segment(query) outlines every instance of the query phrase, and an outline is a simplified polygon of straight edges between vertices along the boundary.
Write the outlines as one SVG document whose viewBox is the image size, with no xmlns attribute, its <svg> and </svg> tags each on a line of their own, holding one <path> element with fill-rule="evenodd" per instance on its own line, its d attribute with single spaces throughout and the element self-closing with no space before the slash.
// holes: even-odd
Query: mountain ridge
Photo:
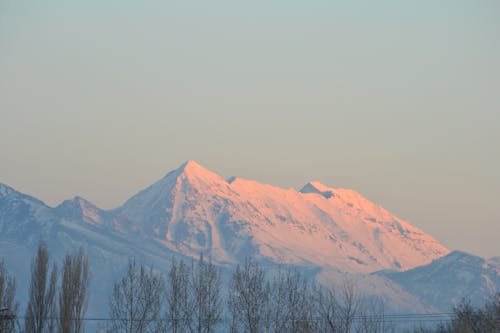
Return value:
<svg viewBox="0 0 500 333">
<path fill-rule="evenodd" d="M 94 290 L 95 295 L 105 295 L 131 256 L 164 270 L 173 256 L 192 258 L 202 253 L 221 267 L 230 269 L 235 264 L 242 263 L 247 256 L 252 256 L 267 267 L 289 265 L 303 269 L 320 282 L 328 284 L 334 280 L 349 277 L 358 282 L 364 292 L 378 295 L 396 305 L 395 311 L 430 308 L 429 294 L 421 292 L 422 288 L 413 288 L 404 281 L 418 281 L 422 269 L 440 263 L 441 270 L 474 277 L 467 286 L 478 289 L 477 300 L 489 292 L 500 289 L 500 271 L 495 268 L 499 258 L 492 258 L 486 269 L 470 258 L 466 254 L 452 253 L 431 236 L 364 197 L 354 190 L 331 188 L 316 181 L 310 182 L 300 190 L 282 188 L 238 177 L 232 177 L 227 180 L 193 161 L 188 161 L 141 190 L 116 209 L 104 210 L 78 195 L 52 208 L 36 198 L 22 193 L 9 186 L 0 184 L 0 249 L 9 267 L 13 267 L 17 276 L 29 277 L 29 263 L 40 239 L 46 240 L 56 260 L 60 260 L 64 254 L 81 246 L 85 247 L 91 261 L 94 278 L 99 281 Z M 445 310 L 461 291 L 455 287 L 442 294 L 438 308 Z M 92 304 L 93 312 L 102 308 L 102 298 L 97 297 Z M 446 286 L 423 285 L 431 293 L 438 288 L 445 290 Z M 27 285 L 28 281 L 21 281 L 20 286 Z"/>
<path fill-rule="evenodd" d="M 275 262 L 298 263 L 335 267 L 348 271 L 369 272 L 385 269 L 403 270 L 428 263 L 450 252 L 435 239 L 418 228 L 392 214 L 379 205 L 373 203 L 354 190 L 330 188 L 316 181 L 307 183 L 300 191 L 282 188 L 238 177 L 227 180 L 190 159 L 157 181 L 130 197 L 123 205 L 111 210 L 103 210 L 89 201 L 77 196 L 51 209 L 40 201 L 50 212 L 64 218 L 78 219 L 83 223 L 110 232 L 150 241 L 171 250 L 195 257 L 200 252 L 210 253 L 216 261 L 234 263 L 249 255 L 261 256 Z"/>
<path fill-rule="evenodd" d="M 427 265 L 418 267 L 402 272 L 377 272 L 373 274 L 387 277 L 402 287 L 413 295 L 416 295 L 427 307 L 445 308 L 450 306 L 450 300 L 453 305 L 458 304 L 462 298 L 468 298 L 474 305 L 481 306 L 485 299 L 496 293 L 500 292 L 500 262 L 489 259 L 485 259 L 459 250 L 455 250 L 443 257 L 436 259 Z"/>
</svg>

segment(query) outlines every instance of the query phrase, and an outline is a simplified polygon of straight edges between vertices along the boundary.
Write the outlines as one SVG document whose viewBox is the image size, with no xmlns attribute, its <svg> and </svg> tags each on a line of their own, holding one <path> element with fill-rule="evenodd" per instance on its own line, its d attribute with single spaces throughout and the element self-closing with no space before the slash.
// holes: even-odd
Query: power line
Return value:
<svg viewBox="0 0 500 333">
<path fill-rule="evenodd" d="M 354 315 L 351 319 L 355 321 L 368 320 L 366 319 L 395 320 L 407 320 L 411 319 L 416 320 L 427 320 L 431 319 L 442 320 L 449 320 L 455 314 L 448 312 L 441 313 L 414 313 L 392 314 L 383 314 L 361 315 Z M 83 317 L 79 318 L 71 318 L 71 320 L 98 321 L 152 321 L 150 322 L 159 321 L 181 321 L 189 319 L 188 317 L 181 317 L 164 319 L 166 318 L 148 319 L 149 320 L 141 319 L 135 319 L 116 317 Z M 42 319 L 49 320 L 59 320 L 65 318 L 61 316 L 47 316 Z M 308 319 L 300 319 L 304 321 L 319 321 L 324 319 L 321 317 L 315 317 Z M 19 319 L 25 319 L 30 316 L 23 315 L 15 317 Z M 229 321 L 231 318 L 224 318 L 220 321 Z"/>
</svg>

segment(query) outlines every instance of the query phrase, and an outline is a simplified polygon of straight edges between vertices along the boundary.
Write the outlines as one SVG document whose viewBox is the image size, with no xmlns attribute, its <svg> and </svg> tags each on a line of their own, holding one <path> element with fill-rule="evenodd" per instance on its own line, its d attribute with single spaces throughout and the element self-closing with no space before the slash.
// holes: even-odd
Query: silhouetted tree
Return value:
<svg viewBox="0 0 500 333">
<path fill-rule="evenodd" d="M 59 333 L 79 333 L 83 332 L 83 318 L 86 310 L 88 299 L 89 269 L 88 258 L 84 253 L 82 248 L 79 251 L 65 256 L 62 267 L 62 278 L 59 299 Z"/>
<path fill-rule="evenodd" d="M 0 260 L 0 333 L 10 333 L 14 332 L 15 328 L 15 321 L 17 314 L 18 309 L 18 305 L 15 301 L 16 284 L 14 277 L 11 276 L 7 270 L 3 261 L 4 260 Z"/>
<path fill-rule="evenodd" d="M 496 294 L 492 296 L 490 300 L 487 303 L 484 310 L 489 322 L 490 322 L 491 326 L 495 328 L 496 330 L 500 332 L 500 293 L 496 293 Z"/>
<path fill-rule="evenodd" d="M 57 266 L 54 264 L 49 277 L 49 256 L 46 244 L 42 241 L 39 245 L 37 253 L 31 264 L 31 278 L 29 300 L 25 317 L 25 333 L 51 333 L 55 331 L 56 301 Z"/>
<path fill-rule="evenodd" d="M 497 293 L 491 297 L 489 301 L 482 307 L 475 307 L 468 298 L 463 298 L 453 309 L 453 314 L 450 319 L 449 323 L 440 323 L 434 328 L 428 326 L 418 327 L 412 330 L 407 330 L 407 332 L 418 333 L 500 333 L 500 294 Z"/>
<path fill-rule="evenodd" d="M 183 332 L 191 320 L 191 312 L 188 305 L 188 293 L 190 272 L 188 267 L 182 260 L 178 263 L 174 256 L 172 260 L 168 276 L 168 281 L 166 290 L 167 294 L 167 312 L 166 316 L 168 329 L 173 333 Z"/>
<path fill-rule="evenodd" d="M 190 297 L 192 308 L 191 332 L 203 333 L 201 332 L 209 333 L 213 331 L 220 322 L 222 314 L 221 299 L 221 280 L 219 270 L 213 265 L 211 261 L 206 262 L 201 254 L 198 262 L 194 264 L 191 270 L 190 289 L 191 290 Z"/>
<path fill-rule="evenodd" d="M 237 266 L 232 276 L 229 291 L 228 305 L 232 320 L 232 325 L 231 330 L 235 332 L 246 332 L 255 333 L 259 332 L 263 329 L 266 316 L 265 311 L 269 292 L 266 287 L 265 275 L 263 269 L 254 261 L 250 258 L 246 258 L 243 267 Z"/>
<path fill-rule="evenodd" d="M 316 323 L 316 331 L 324 333 L 349 333 L 353 328 L 353 323 L 360 306 L 360 298 L 355 285 L 351 280 L 344 280 L 339 286 L 327 288 L 313 283 L 312 292 L 312 310 L 317 318 Z"/>
<path fill-rule="evenodd" d="M 483 309 L 476 308 L 471 304 L 470 299 L 464 298 L 454 308 L 454 314 L 450 324 L 449 333 L 485 333 L 500 332 L 499 327 L 497 322 L 491 320 L 486 310 L 487 306 Z"/>
<path fill-rule="evenodd" d="M 340 312 L 340 332 L 345 333 L 350 333 L 354 318 L 358 311 L 360 303 L 360 299 L 358 291 L 356 286 L 354 282 L 350 280 L 344 280 L 341 285 L 339 294 L 340 304 L 339 308 Z"/>
<path fill-rule="evenodd" d="M 287 300 L 286 279 L 286 272 L 280 267 L 276 274 L 272 277 L 271 281 L 267 281 L 266 286 L 266 291 L 268 291 L 269 295 L 267 302 L 262 305 L 265 307 L 264 316 L 264 323 L 266 332 L 275 333 L 287 331 L 286 319 L 287 315 L 286 306 Z"/>
<path fill-rule="evenodd" d="M 286 292 L 286 300 L 285 304 L 286 314 L 285 319 L 286 327 L 286 331 L 295 333 L 304 332 L 313 332 L 312 326 L 311 309 L 309 287 L 307 282 L 297 270 L 290 271 L 290 270 L 285 273 L 284 286 L 283 288 Z"/>
<path fill-rule="evenodd" d="M 126 275 L 118 282 L 114 286 L 112 295 L 109 301 L 109 309 L 110 315 L 113 320 L 112 327 L 112 332 L 140 333 L 161 332 L 165 330 L 160 319 L 165 290 L 165 284 L 163 278 L 160 274 L 156 274 L 151 268 L 147 268 L 141 264 L 138 268 L 135 260 L 130 260 L 128 266 Z"/>
<path fill-rule="evenodd" d="M 329 289 L 317 284 L 313 284 L 311 293 L 312 293 L 313 310 L 317 319 L 316 320 L 316 328 L 317 332 L 328 333 L 340 332 L 340 309 L 334 289 Z"/>
<path fill-rule="evenodd" d="M 382 300 L 378 298 L 370 297 L 372 298 L 365 298 L 360 302 L 359 311 L 359 319 L 355 329 L 356 333 L 385 333 L 394 332 L 395 329 L 393 325 L 387 321 L 385 314 L 385 306 Z"/>
</svg>

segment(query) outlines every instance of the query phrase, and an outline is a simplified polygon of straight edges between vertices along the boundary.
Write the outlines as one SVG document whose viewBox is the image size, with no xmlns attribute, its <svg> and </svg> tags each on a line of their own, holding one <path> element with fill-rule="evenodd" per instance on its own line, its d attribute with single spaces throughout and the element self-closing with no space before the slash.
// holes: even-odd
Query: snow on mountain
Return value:
<svg viewBox="0 0 500 333">
<path fill-rule="evenodd" d="M 434 239 L 417 228 L 391 214 L 380 206 L 372 203 L 355 191 L 329 188 L 318 182 L 310 182 L 300 191 L 281 188 L 235 177 L 229 181 L 189 160 L 179 168 L 129 199 L 123 206 L 111 211 L 104 211 L 80 197 L 65 201 L 53 209 L 36 199 L 22 194 L 5 185 L 0 186 L 0 228 L 3 237 L 11 235 L 34 241 L 40 238 L 48 238 L 58 230 L 91 233 L 104 237 L 109 237 L 138 242 L 145 248 L 196 256 L 201 252 L 209 254 L 218 263 L 237 263 L 250 254 L 277 263 L 298 264 L 332 268 L 355 272 L 371 272 L 383 269 L 403 270 L 428 263 L 448 253 L 447 249 Z"/>
<path fill-rule="evenodd" d="M 22 304 L 27 298 L 27 293 L 29 289 L 30 263 L 40 240 L 46 241 L 52 260 L 60 264 L 64 255 L 83 247 L 88 255 L 91 266 L 91 283 L 90 287 L 92 296 L 89 305 L 89 315 L 95 315 L 106 313 L 107 300 L 112 284 L 123 272 L 129 258 L 135 257 L 139 261 L 154 267 L 168 267 L 173 253 L 163 248 L 159 248 L 153 244 L 141 243 L 125 237 L 115 230 L 113 223 L 116 219 L 109 212 L 101 210 L 91 203 L 79 197 L 66 201 L 54 208 L 49 207 L 39 200 L 19 192 L 5 185 L 0 184 L 0 260 L 4 261 L 10 272 L 16 277 L 17 293 L 17 298 Z"/>
<path fill-rule="evenodd" d="M 373 299 L 382 300 L 388 313 L 424 313 L 432 308 L 423 304 L 420 299 L 403 288 L 395 282 L 383 276 L 375 274 L 368 274 L 348 272 L 342 272 L 337 270 L 327 269 L 323 269 L 317 274 L 316 279 L 320 284 L 336 290 L 342 290 L 345 284 L 352 284 L 355 288 L 356 292 L 366 300 Z"/>
<path fill-rule="evenodd" d="M 154 184 L 134 196 L 114 212 L 120 221 L 127 221 L 126 228 L 131 233 L 138 233 L 172 250 L 194 255 L 202 251 L 210 253 L 214 259 L 223 262 L 236 262 L 248 255 L 255 255 L 278 263 L 306 263 L 323 267 L 333 267 L 348 271 L 370 272 L 382 269 L 402 270 L 425 264 L 448 253 L 447 249 L 436 240 L 419 229 L 391 214 L 381 207 L 372 203 L 355 191 L 329 188 L 317 182 L 311 182 L 300 191 L 284 189 L 239 178 L 233 178 L 229 182 L 193 161 L 189 161 Z"/>
<path fill-rule="evenodd" d="M 0 235 L 7 237 L 11 237 L 18 240 L 23 235 L 46 235 L 48 230 L 55 220 L 52 209 L 36 198 L 21 193 L 6 185 L 0 183 Z"/>
<path fill-rule="evenodd" d="M 500 265 L 500 257 L 498 256 L 496 257 L 490 258 L 489 261 L 493 263 L 496 263 L 499 267 Z"/>
<path fill-rule="evenodd" d="M 121 273 L 130 257 L 134 257 L 141 262 L 152 265 L 165 273 L 172 256 L 183 257 L 196 257 L 202 252 L 230 273 L 232 265 L 243 261 L 250 254 L 268 267 L 286 264 L 294 265 L 325 284 L 346 275 L 360 283 L 360 290 L 382 296 L 398 309 L 423 309 L 418 300 L 403 283 L 388 276 L 365 274 L 385 269 L 400 271 L 427 264 L 450 252 L 433 238 L 352 190 L 330 188 L 318 182 L 310 182 L 300 190 L 286 189 L 236 177 L 226 180 L 191 160 L 153 184 L 133 196 L 120 207 L 113 210 L 102 210 L 83 198 L 76 197 L 53 208 L 34 198 L 20 193 L 5 185 L 0 184 L 0 256 L 17 277 L 21 300 L 25 299 L 29 275 L 29 263 L 40 239 L 46 240 L 53 259 L 59 263 L 64 254 L 83 246 L 89 255 L 92 278 L 91 291 L 94 296 L 90 301 L 89 314 L 104 313 L 111 285 Z M 492 279 L 493 286 L 498 286 L 498 282 Z"/>
<path fill-rule="evenodd" d="M 463 297 L 467 297 L 475 304 L 481 306 L 487 298 L 500 291 L 500 262 L 493 260 L 488 260 L 466 253 L 459 251 L 453 251 L 447 256 L 434 260 L 431 264 L 416 268 L 403 272 L 380 272 L 376 274 L 387 277 L 401 286 L 405 290 L 413 295 L 417 296 L 426 306 L 433 307 L 443 311 L 449 310 L 451 306 L 458 303 Z"/>
<path fill-rule="evenodd" d="M 78 196 L 70 200 L 65 201 L 55 208 L 56 213 L 63 218 L 67 219 L 76 220 L 80 220 L 84 223 L 92 225 L 99 225 L 103 223 L 103 218 L 108 214 L 94 205 L 90 202 Z"/>
</svg>

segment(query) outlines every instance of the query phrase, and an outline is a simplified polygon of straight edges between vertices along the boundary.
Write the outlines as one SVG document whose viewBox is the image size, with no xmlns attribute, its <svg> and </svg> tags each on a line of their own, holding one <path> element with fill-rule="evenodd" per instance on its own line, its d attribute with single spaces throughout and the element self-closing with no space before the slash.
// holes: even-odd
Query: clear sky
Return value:
<svg viewBox="0 0 500 333">
<path fill-rule="evenodd" d="M 299 188 L 312 179 L 330 186 L 352 188 L 441 240 L 448 248 L 465 250 L 485 257 L 500 256 L 500 2 L 496 0 L 400 1 L 267 1 L 69 0 L 25 1 L 0 0 L 0 181 L 53 205 L 79 194 L 103 208 L 112 208 L 190 158 L 225 177 L 236 175 L 284 187 Z"/>
</svg>

